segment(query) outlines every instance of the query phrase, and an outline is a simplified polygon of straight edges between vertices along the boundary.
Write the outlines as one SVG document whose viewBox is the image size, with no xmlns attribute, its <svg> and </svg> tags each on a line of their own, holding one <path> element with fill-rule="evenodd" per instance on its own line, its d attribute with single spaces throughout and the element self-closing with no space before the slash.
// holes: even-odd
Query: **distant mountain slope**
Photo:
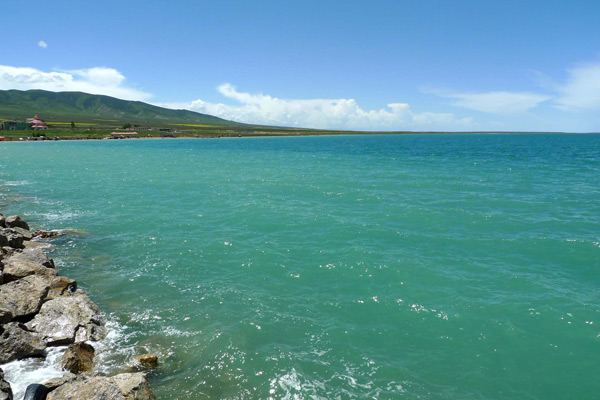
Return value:
<svg viewBox="0 0 600 400">
<path fill-rule="evenodd" d="M 0 118 L 7 119 L 24 119 L 38 114 L 47 121 L 72 121 L 96 123 L 104 121 L 109 121 L 121 123 L 162 125 L 167 124 L 194 124 L 215 125 L 233 127 L 241 127 L 246 125 L 209 115 L 185 110 L 173 110 L 155 106 L 138 101 L 128 101 L 102 95 L 96 95 L 80 92 L 53 92 L 41 90 L 30 90 L 26 91 L 14 90 L 0 90 Z"/>
</svg>

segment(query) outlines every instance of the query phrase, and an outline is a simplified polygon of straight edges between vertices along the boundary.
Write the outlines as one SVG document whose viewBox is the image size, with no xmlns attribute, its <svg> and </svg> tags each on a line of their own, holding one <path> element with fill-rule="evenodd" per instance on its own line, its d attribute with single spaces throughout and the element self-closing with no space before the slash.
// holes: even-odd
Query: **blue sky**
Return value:
<svg viewBox="0 0 600 400">
<path fill-rule="evenodd" d="M 2 0 L 0 7 L 0 89 L 78 90 L 144 101 L 173 108 L 185 108 L 243 122 L 293 126 L 366 130 L 495 130 L 600 132 L 600 1 L 509 0 L 497 1 L 406 0 L 386 1 L 315 1 L 311 0 L 235 1 L 120 1 L 84 2 L 80 1 Z"/>
</svg>

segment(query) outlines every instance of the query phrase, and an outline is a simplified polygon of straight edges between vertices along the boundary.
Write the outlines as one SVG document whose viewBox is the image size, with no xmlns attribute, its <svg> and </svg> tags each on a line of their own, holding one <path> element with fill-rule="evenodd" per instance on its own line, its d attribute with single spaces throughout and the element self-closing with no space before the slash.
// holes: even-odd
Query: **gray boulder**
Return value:
<svg viewBox="0 0 600 400">
<path fill-rule="evenodd" d="M 17 230 L 9 228 L 0 228 L 0 246 L 3 247 L 19 248 L 23 248 L 23 241 L 26 240 L 23 235 L 18 232 Z"/>
<path fill-rule="evenodd" d="M 74 374 L 91 370 L 93 363 L 95 351 L 93 346 L 84 342 L 78 342 L 80 343 L 71 344 L 67 349 L 62 359 L 61 364 L 62 368 Z"/>
<path fill-rule="evenodd" d="M 43 300 L 47 296 L 50 286 L 49 281 L 40 276 L 32 275 L 10 282 L 0 286 L 0 308 L 8 311 L 12 314 L 14 319 L 26 319 L 39 311 L 42 305 Z"/>
<path fill-rule="evenodd" d="M 152 391 L 148 382 L 143 373 L 127 373 L 109 377 L 96 377 L 89 379 L 72 381 L 59 387 L 48 395 L 47 400 L 78 400 L 82 399 L 91 400 L 155 400 L 156 398 Z"/>
<path fill-rule="evenodd" d="M 18 227 L 26 230 L 29 231 L 29 226 L 21 217 L 17 215 L 12 215 L 14 216 L 9 216 L 5 218 L 5 225 L 10 228 Z"/>
<path fill-rule="evenodd" d="M 101 313 L 97 305 L 92 302 L 85 293 L 76 293 L 71 296 L 58 297 L 48 301 L 43 304 L 39 312 L 31 321 L 27 323 L 28 328 L 41 334 L 45 342 L 49 345 L 58 345 L 91 340 L 96 341 L 100 340 L 106 336 L 106 329 L 103 325 Z"/>
<path fill-rule="evenodd" d="M 4 378 L 4 373 L 2 369 L 0 369 L 0 400 L 13 400 L 13 394 L 10 385 Z"/>
<path fill-rule="evenodd" d="M 15 232 L 21 236 L 22 236 L 24 241 L 28 241 L 32 239 L 33 238 L 33 234 L 28 230 L 24 229 L 20 227 L 12 227 L 14 228 L 9 228 L 11 229 Z"/>
<path fill-rule="evenodd" d="M 54 262 L 50 259 L 39 249 L 33 249 L 29 250 L 25 250 L 22 252 L 15 253 L 10 257 L 3 260 L 4 267 L 3 274 L 5 283 L 20 279 L 30 275 L 47 275 L 56 276 L 57 272 L 54 268 Z"/>
<path fill-rule="evenodd" d="M 74 381 L 77 377 L 78 376 L 72 373 L 68 372 L 67 373 L 61 377 L 52 379 L 51 379 L 43 383 L 43 384 L 48 390 L 50 392 L 63 385 L 70 382 Z"/>
<path fill-rule="evenodd" d="M 15 322 L 0 326 L 0 364 L 28 357 L 43 356 L 46 346 L 39 336 L 35 333 L 28 331 L 25 325 Z"/>
</svg>

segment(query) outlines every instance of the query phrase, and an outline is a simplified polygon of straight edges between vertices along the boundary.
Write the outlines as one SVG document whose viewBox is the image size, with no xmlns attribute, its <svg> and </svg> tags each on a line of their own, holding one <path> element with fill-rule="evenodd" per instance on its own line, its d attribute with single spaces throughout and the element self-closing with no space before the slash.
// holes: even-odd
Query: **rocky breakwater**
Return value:
<svg viewBox="0 0 600 400">
<path fill-rule="evenodd" d="M 111 377 L 95 376 L 91 373 L 94 360 L 94 344 L 105 337 L 107 332 L 100 309 L 84 292 L 77 288 L 77 282 L 64 276 L 59 276 L 53 260 L 48 257 L 41 248 L 40 243 L 31 239 L 52 236 L 51 232 L 37 231 L 32 233 L 27 223 L 18 216 L 5 217 L 0 212 L 0 364 L 32 357 L 45 357 L 48 347 L 69 345 L 61 362 L 65 376 L 42 383 L 48 400 L 86 399 L 91 400 L 137 400 L 156 399 L 143 372 L 124 373 Z M 5 380 L 3 372 L 0 368 L 0 400 L 12 400 L 13 396 L 9 382 Z"/>
</svg>

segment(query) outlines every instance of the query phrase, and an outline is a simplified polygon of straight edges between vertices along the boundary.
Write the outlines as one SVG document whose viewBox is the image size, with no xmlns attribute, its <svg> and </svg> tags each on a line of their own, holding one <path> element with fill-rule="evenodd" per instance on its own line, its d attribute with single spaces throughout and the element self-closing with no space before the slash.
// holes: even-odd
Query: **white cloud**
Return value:
<svg viewBox="0 0 600 400">
<path fill-rule="evenodd" d="M 39 41 L 38 44 L 38 46 L 44 49 L 46 49 L 48 46 L 46 42 L 44 41 Z"/>
<path fill-rule="evenodd" d="M 151 94 L 124 86 L 125 77 L 120 72 L 113 68 L 99 67 L 75 70 L 46 72 L 31 68 L 0 65 L 0 89 L 4 90 L 11 89 L 25 90 L 34 89 L 40 89 L 52 91 L 79 91 L 94 94 L 101 94 L 129 100 L 146 100 L 150 98 Z"/>
<path fill-rule="evenodd" d="M 393 103 L 384 108 L 377 110 L 363 110 L 354 99 L 282 99 L 261 94 L 252 94 L 238 91 L 232 84 L 222 84 L 218 89 L 223 96 L 236 101 L 241 104 L 233 105 L 206 102 L 200 99 L 188 103 L 168 104 L 158 104 L 172 108 L 182 108 L 208 114 L 235 121 L 256 124 L 328 129 L 377 130 L 442 130 L 463 129 L 473 123 L 470 118 L 460 119 L 450 113 L 414 113 L 406 103 Z"/>
<path fill-rule="evenodd" d="M 567 111 L 577 111 L 594 110 L 600 113 L 600 63 L 589 63 L 567 70 L 568 78 L 565 84 L 557 85 L 556 89 L 559 95 L 555 100 L 556 106 L 562 110 Z"/>
<path fill-rule="evenodd" d="M 479 93 L 434 92 L 433 93 L 441 97 L 455 99 L 453 105 L 491 114 L 504 115 L 509 115 L 523 113 L 538 106 L 539 104 L 552 98 L 548 95 L 525 92 L 516 92 L 498 91 Z"/>
</svg>

